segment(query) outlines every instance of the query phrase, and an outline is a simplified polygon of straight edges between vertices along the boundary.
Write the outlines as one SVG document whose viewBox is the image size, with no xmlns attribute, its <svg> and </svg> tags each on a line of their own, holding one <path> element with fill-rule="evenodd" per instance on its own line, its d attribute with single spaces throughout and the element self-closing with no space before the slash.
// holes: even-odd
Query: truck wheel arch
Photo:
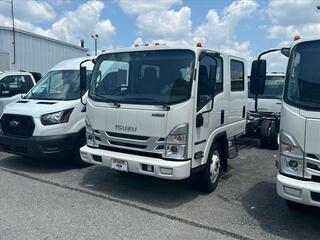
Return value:
<svg viewBox="0 0 320 240">
<path fill-rule="evenodd" d="M 222 171 L 226 171 L 227 169 L 227 157 L 228 153 L 227 144 L 228 143 L 227 139 L 227 135 L 226 131 L 222 131 L 218 133 L 214 133 L 209 137 L 207 146 L 206 147 L 205 152 L 205 156 L 202 164 L 206 164 L 210 150 L 215 143 L 217 143 L 220 145 L 222 152 L 222 159 L 221 169 Z"/>
</svg>

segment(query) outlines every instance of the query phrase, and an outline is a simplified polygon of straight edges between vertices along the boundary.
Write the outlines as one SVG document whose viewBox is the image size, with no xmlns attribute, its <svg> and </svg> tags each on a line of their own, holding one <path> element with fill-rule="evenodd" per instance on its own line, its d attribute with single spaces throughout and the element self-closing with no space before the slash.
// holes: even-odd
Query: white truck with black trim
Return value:
<svg viewBox="0 0 320 240">
<path fill-rule="evenodd" d="M 86 63 L 88 69 L 86 74 L 90 75 L 93 65 L 90 57 L 66 60 L 60 63 L 55 66 L 21 99 L 11 104 L 5 108 L 1 117 L 0 148 L 3 151 L 33 158 L 72 158 L 77 166 L 83 166 L 87 165 L 81 160 L 79 150 L 85 143 L 85 109 L 79 98 L 86 92 L 80 91 L 79 68 L 80 62 L 87 60 L 91 61 Z M 88 81 L 91 79 L 91 75 L 87 77 Z"/>
<path fill-rule="evenodd" d="M 289 58 L 286 75 L 281 114 L 280 129 L 280 153 L 276 163 L 278 168 L 277 183 L 277 191 L 278 195 L 287 200 L 288 207 L 296 207 L 299 203 L 314 206 L 320 207 L 320 93 L 320 70 L 319 66 L 320 58 L 320 38 L 314 39 L 298 40 L 294 42 L 290 48 L 284 48 L 280 51 Z M 259 59 L 253 62 L 251 80 L 251 87 L 253 82 L 256 89 L 263 89 L 263 78 L 265 77 L 266 61 Z M 266 52 L 279 50 L 281 49 L 274 49 Z"/>
<path fill-rule="evenodd" d="M 116 170 L 136 173 L 161 178 L 176 180 L 188 178 L 194 173 L 198 173 L 196 178 L 201 184 L 202 189 L 211 193 L 217 186 L 221 171 L 227 171 L 228 152 L 234 149 L 229 140 L 245 132 L 247 99 L 247 84 L 246 63 L 244 59 L 201 47 L 193 48 L 176 48 L 155 44 L 155 46 L 147 46 L 116 50 L 99 55 L 96 60 L 86 106 L 87 145 L 81 148 L 81 157 L 85 162 L 105 166 Z M 85 74 L 81 74 L 81 85 L 84 86 Z M 80 73 L 84 73 L 86 69 L 81 67 Z"/>
<path fill-rule="evenodd" d="M 21 98 L 21 94 L 25 94 L 26 93 L 36 84 L 37 80 L 34 76 L 39 75 L 36 73 L 32 74 L 32 73 L 24 71 L 6 71 L 0 73 L 0 116 L 3 111 L 4 107 L 10 103 L 16 101 Z"/>
<path fill-rule="evenodd" d="M 278 140 L 280 119 L 280 115 L 282 103 L 282 97 L 285 74 L 281 73 L 272 72 L 267 74 L 265 82 L 265 88 L 263 93 L 258 95 L 258 99 L 257 109 L 255 109 L 255 94 L 250 93 L 250 87 L 249 89 L 248 109 L 247 124 L 246 130 L 248 135 L 258 136 L 260 140 L 260 145 L 265 148 L 278 149 L 279 144 Z M 250 86 L 250 80 L 248 85 Z"/>
</svg>

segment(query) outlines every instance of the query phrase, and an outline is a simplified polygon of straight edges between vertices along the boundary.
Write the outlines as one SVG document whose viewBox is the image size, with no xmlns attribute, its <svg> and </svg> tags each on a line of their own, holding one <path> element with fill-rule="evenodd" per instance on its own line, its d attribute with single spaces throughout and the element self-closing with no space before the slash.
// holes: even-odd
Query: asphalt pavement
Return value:
<svg viewBox="0 0 320 240">
<path fill-rule="evenodd" d="M 238 157 L 229 161 L 229 170 L 221 179 L 215 192 L 206 195 L 196 188 L 194 182 L 189 180 L 179 181 L 169 181 L 139 175 L 119 173 L 103 167 L 95 166 L 76 170 L 67 160 L 34 160 L 0 152 L 0 239 L 137 239 L 297 239 L 320 239 L 320 209 L 307 207 L 292 211 L 287 208 L 284 200 L 279 198 L 275 191 L 275 183 L 276 169 L 274 165 L 278 152 L 259 148 L 255 140 L 242 139 Z"/>
</svg>

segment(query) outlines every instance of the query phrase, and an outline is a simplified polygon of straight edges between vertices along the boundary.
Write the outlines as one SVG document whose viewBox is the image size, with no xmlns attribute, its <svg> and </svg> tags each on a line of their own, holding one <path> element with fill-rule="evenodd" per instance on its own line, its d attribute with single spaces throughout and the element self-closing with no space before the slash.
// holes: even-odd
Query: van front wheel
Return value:
<svg viewBox="0 0 320 240">
<path fill-rule="evenodd" d="M 80 150 L 80 148 L 86 145 L 86 138 L 84 137 L 80 137 L 77 142 L 76 145 L 75 151 L 73 157 L 73 162 L 75 166 L 81 168 L 91 166 L 92 164 L 85 162 L 81 159 Z"/>
<path fill-rule="evenodd" d="M 222 153 L 221 148 L 219 144 L 215 143 L 212 147 L 208 157 L 207 162 L 204 169 L 199 173 L 200 185 L 201 189 L 206 192 L 209 193 L 213 192 L 216 188 L 217 187 L 221 172 L 222 157 Z"/>
</svg>

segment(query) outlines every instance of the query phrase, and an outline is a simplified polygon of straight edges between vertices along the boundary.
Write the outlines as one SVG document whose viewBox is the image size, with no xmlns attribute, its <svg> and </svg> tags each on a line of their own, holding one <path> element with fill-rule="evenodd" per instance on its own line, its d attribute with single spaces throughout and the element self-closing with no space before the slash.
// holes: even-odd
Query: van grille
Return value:
<svg viewBox="0 0 320 240">
<path fill-rule="evenodd" d="M 1 119 L 1 127 L 4 135 L 18 136 L 21 137 L 31 137 L 34 131 L 35 127 L 35 125 L 32 117 L 30 116 L 11 114 L 4 114 Z"/>
</svg>

